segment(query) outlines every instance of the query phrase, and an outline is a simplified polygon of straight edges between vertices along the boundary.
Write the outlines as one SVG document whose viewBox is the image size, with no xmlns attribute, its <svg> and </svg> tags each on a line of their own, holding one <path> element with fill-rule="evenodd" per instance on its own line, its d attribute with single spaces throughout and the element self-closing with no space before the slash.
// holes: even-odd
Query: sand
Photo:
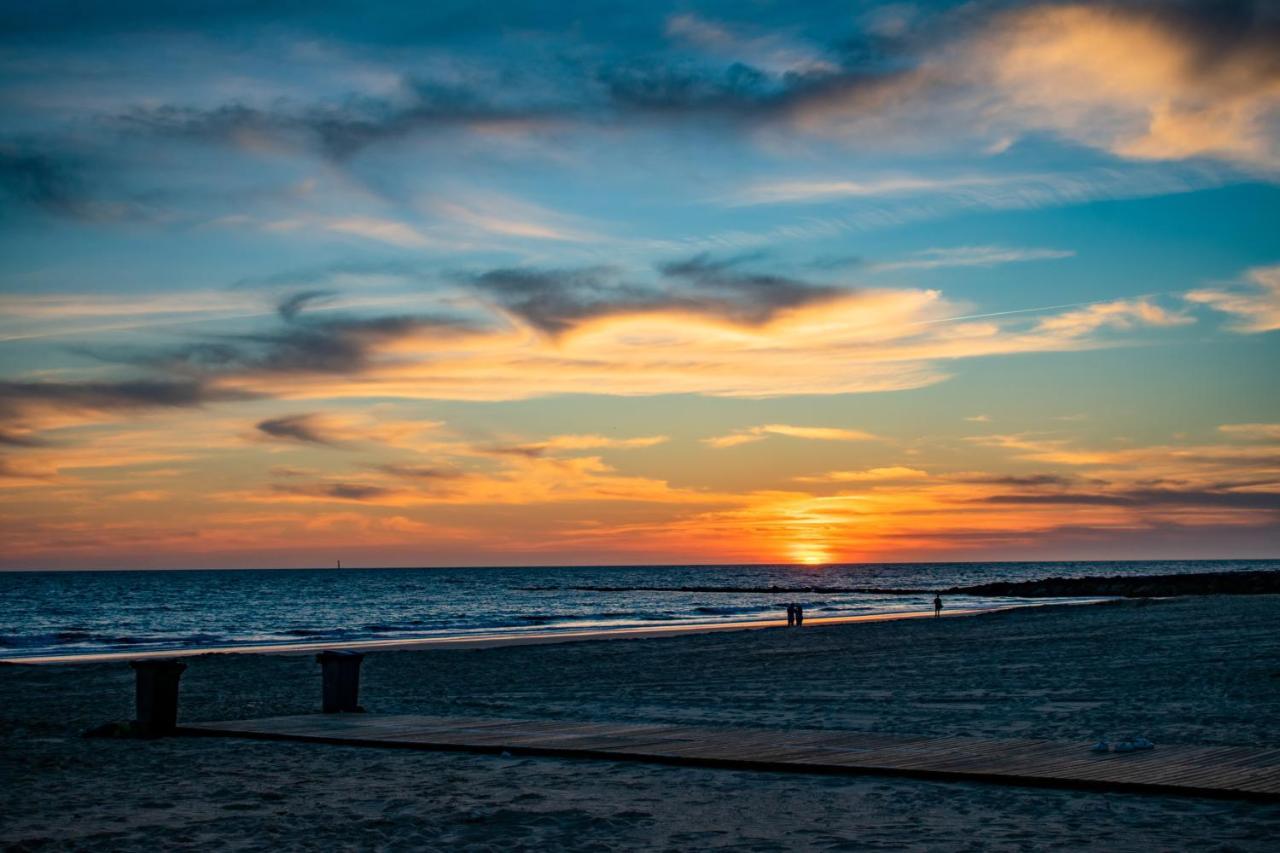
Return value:
<svg viewBox="0 0 1280 853">
<path fill-rule="evenodd" d="M 813 777 L 556 759 L 509 758 L 184 738 L 145 742 L 80 739 L 80 729 L 130 715 L 132 673 L 120 662 L 79 665 L 0 667 L 0 842 L 12 849 L 604 850 L 669 849 L 1024 850 L 1270 850 L 1280 832 L 1280 806 L 1134 794 L 1104 794 L 863 777 Z M 366 658 L 362 702 L 373 711 L 812 727 L 936 735 L 1017 735 L 1081 740 L 1104 734 L 1143 733 L 1160 743 L 1259 744 L 1280 748 L 1280 596 L 1217 597 L 1017 610 L 949 620 L 918 620 L 567 644 L 377 652 Z M 220 655 L 192 658 L 183 684 L 183 717 L 192 720 L 307 712 L 319 705 L 317 664 L 298 655 Z"/>
</svg>

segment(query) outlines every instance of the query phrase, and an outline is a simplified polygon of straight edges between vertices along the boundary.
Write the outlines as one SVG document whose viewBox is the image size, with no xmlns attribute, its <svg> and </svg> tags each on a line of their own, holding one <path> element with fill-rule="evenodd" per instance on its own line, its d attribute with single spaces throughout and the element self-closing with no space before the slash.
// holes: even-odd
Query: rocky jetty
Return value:
<svg viewBox="0 0 1280 853">
<path fill-rule="evenodd" d="M 1212 595 L 1280 594 L 1280 571 L 1250 571 L 1246 572 L 1181 574 L 1137 576 L 1096 576 L 1073 578 L 1056 577 L 1022 582 L 1000 582 L 974 586 L 954 587 L 943 591 L 943 594 L 1022 597 L 1122 597 L 1131 598 Z"/>
</svg>

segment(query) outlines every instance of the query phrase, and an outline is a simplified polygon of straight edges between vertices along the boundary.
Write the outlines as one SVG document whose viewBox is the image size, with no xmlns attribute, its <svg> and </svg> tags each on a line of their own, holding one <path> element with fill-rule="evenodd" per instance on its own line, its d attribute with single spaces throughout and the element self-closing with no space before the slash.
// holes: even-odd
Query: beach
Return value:
<svg viewBox="0 0 1280 853">
<path fill-rule="evenodd" d="M 193 738 L 154 741 L 82 739 L 83 729 L 132 716 L 133 674 L 123 662 L 0 667 L 1 841 L 7 849 L 386 849 L 863 849 L 1264 850 L 1280 831 L 1280 805 L 1241 802 L 862 777 L 814 777 L 580 760 L 515 758 Z M 1280 746 L 1280 634 L 1275 627 L 1280 595 L 1118 601 L 1088 606 L 1025 608 L 950 619 L 916 619 L 573 643 L 378 651 L 365 659 L 361 703 L 372 712 L 816 728 L 934 736 L 1027 737 L 1080 741 L 1082 751 L 1097 737 L 1142 734 L 1159 743 Z M 182 683 L 183 721 L 257 717 L 319 710 L 319 668 L 308 655 L 224 654 L 192 657 Z"/>
</svg>

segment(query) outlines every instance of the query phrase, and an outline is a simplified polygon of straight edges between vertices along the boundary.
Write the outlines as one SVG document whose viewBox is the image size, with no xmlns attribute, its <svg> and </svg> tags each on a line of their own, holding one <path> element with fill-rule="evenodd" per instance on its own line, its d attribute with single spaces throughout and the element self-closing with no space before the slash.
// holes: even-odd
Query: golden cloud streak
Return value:
<svg viewBox="0 0 1280 853">
<path fill-rule="evenodd" d="M 429 333 L 387 342 L 358 375 L 256 373 L 223 378 L 220 387 L 289 400 L 381 396 L 414 399 L 506 400 L 558 394 L 604 394 L 631 396 L 686 393 L 757 398 L 803 394 L 836 394 L 915 389 L 945 380 L 940 361 L 986 356 L 1089 349 L 1105 345 L 1098 332 L 1191 323 L 1145 299 L 1117 301 L 1052 315 L 1031 326 L 1015 318 L 951 320 L 962 309 L 929 290 L 862 291 L 832 302 L 793 309 L 760 326 L 744 326 L 705 316 L 649 312 L 597 318 L 554 340 L 513 320 L 505 328 L 443 340 Z"/>
</svg>

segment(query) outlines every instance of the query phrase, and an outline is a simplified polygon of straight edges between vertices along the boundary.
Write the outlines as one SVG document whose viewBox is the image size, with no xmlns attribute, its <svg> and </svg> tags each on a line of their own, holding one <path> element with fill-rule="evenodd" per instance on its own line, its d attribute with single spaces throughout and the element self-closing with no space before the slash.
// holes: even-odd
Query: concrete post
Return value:
<svg viewBox="0 0 1280 853">
<path fill-rule="evenodd" d="M 176 727 L 180 677 L 188 665 L 174 659 L 151 659 L 147 660 L 132 661 L 130 665 L 136 673 L 136 715 L 135 726 L 140 734 L 151 737 L 158 737 L 171 734 Z"/>
<path fill-rule="evenodd" d="M 324 713 L 357 712 L 363 711 L 358 702 L 360 666 L 365 655 L 352 651 L 325 651 L 317 654 L 316 659 L 322 666 L 322 703 Z"/>
</svg>

